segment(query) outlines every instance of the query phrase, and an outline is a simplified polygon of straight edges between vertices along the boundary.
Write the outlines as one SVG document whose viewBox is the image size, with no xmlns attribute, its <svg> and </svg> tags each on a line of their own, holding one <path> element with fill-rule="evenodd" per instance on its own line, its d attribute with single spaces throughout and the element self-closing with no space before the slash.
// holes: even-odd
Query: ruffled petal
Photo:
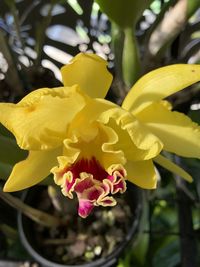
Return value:
<svg viewBox="0 0 200 267">
<path fill-rule="evenodd" d="M 83 91 L 91 97 L 96 98 L 94 97 L 103 98 L 106 96 L 107 92 L 110 87 L 112 80 L 112 75 L 108 72 L 107 67 L 107 62 L 100 57 L 94 54 L 87 54 L 81 53 L 72 59 L 69 65 L 63 66 L 61 70 L 63 82 L 65 86 L 72 86 L 77 83 Z"/>
<path fill-rule="evenodd" d="M 171 172 L 172 172 L 180 176 L 186 180 L 186 181 L 190 182 L 194 181 L 193 180 L 190 174 L 187 173 L 187 172 L 177 165 L 163 156 L 162 155 L 158 155 L 158 156 L 154 158 L 154 161 L 158 164 L 165 168 Z"/>
<path fill-rule="evenodd" d="M 158 138 L 154 135 L 143 125 L 134 117 L 122 110 L 113 109 L 107 112 L 100 117 L 100 119 L 115 131 L 117 135 L 119 140 L 114 147 L 115 149 L 123 151 L 127 159 L 133 161 L 147 160 L 152 158 L 159 154 L 162 149 L 162 144 Z M 109 115 L 109 121 L 105 118 Z"/>
<path fill-rule="evenodd" d="M 27 188 L 36 184 L 40 182 L 47 177 L 50 173 L 50 169 L 57 164 L 57 156 L 62 152 L 61 148 L 59 148 L 49 151 L 33 151 L 29 152 L 27 159 L 20 162 L 15 165 L 7 181 L 4 186 L 4 192 L 9 192 L 21 190 Z"/>
<path fill-rule="evenodd" d="M 128 160 L 134 160 L 134 161 L 151 159 L 152 158 L 159 154 L 163 147 L 161 141 L 154 135 L 141 123 L 129 112 L 120 108 L 116 106 L 112 108 L 107 110 L 106 110 L 99 115 L 98 121 L 107 125 L 115 131 L 118 136 L 119 141 L 116 145 L 115 148 L 123 150 Z M 100 103 L 104 101 L 101 99 Z"/>
<path fill-rule="evenodd" d="M 31 93 L 21 100 L 18 104 L 0 103 L 0 122 L 15 135 L 18 144 L 22 149 L 31 150 L 45 150 L 54 148 L 59 146 L 64 138 L 65 137 L 68 125 L 77 113 L 82 109 L 86 102 L 87 97 L 79 90 L 77 86 L 69 88 L 65 87 L 50 89 L 46 88 L 37 90 Z"/>
<path fill-rule="evenodd" d="M 77 131 L 73 131 L 73 133 L 68 134 L 69 138 L 64 140 L 64 147 L 63 154 L 67 161 L 72 164 L 78 157 L 81 158 L 90 159 L 94 157 L 98 160 L 102 167 L 107 170 L 112 164 L 123 164 L 127 161 L 124 157 L 124 153 L 120 150 L 115 149 L 114 146 L 118 141 L 118 137 L 113 129 L 104 125 L 100 124 L 96 122 L 95 126 L 87 123 L 87 120 L 81 127 L 77 127 Z M 78 121 L 75 119 L 71 126 L 72 129 L 76 129 Z M 91 130 L 91 133 L 88 131 Z M 83 130 L 86 129 L 86 131 Z"/>
<path fill-rule="evenodd" d="M 113 144 L 113 150 L 119 151 L 123 151 L 127 159 L 136 161 L 145 159 L 146 160 L 154 157 L 159 154 L 162 148 L 162 144 L 158 138 L 150 132 L 149 133 L 148 128 L 139 122 L 131 113 L 108 101 L 101 99 L 96 99 L 89 102 L 79 114 L 74 119 L 76 123 L 82 124 L 82 129 L 89 129 L 83 126 L 87 123 L 92 123 L 96 121 L 107 126 L 114 131 L 116 136 L 113 140 L 116 140 Z"/>
<path fill-rule="evenodd" d="M 200 81 L 200 65 L 179 64 L 163 67 L 150 72 L 139 79 L 136 83 L 132 88 L 124 100 L 122 107 L 134 113 L 135 114 L 143 109 L 154 101 L 158 101 L 166 97 L 187 87 L 199 81 Z"/>
<path fill-rule="evenodd" d="M 149 129 L 153 133 L 163 142 L 164 146 L 164 150 L 175 153 L 182 156 L 189 157 L 193 157 L 200 158 L 200 128 L 197 123 L 192 122 L 190 118 L 183 114 L 178 112 L 173 112 L 160 103 L 154 103 L 145 109 L 137 115 L 138 119 L 142 121 Z"/>
<path fill-rule="evenodd" d="M 148 160 L 146 161 L 142 161 L 134 162 L 128 161 L 126 165 L 124 166 L 127 172 L 127 179 L 131 182 L 142 188 L 147 189 L 152 189 L 156 188 L 158 177 L 153 164 L 152 160 Z"/>
</svg>

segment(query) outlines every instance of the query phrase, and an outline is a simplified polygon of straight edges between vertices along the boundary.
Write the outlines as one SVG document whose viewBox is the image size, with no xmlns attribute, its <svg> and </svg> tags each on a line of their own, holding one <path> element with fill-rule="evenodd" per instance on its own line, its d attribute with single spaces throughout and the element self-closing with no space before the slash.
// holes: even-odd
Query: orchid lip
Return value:
<svg viewBox="0 0 200 267">
<path fill-rule="evenodd" d="M 81 158 L 77 162 L 58 171 L 54 171 L 55 182 L 57 182 L 57 177 L 62 177 L 62 182 L 61 186 L 63 194 L 72 199 L 75 192 L 79 202 L 78 212 L 80 216 L 84 218 L 88 216 L 92 211 L 95 206 L 112 206 L 116 205 L 116 201 L 112 195 L 118 193 L 124 193 L 126 189 L 126 181 L 125 183 L 126 172 L 122 165 L 118 164 L 113 164 L 106 170 L 102 167 L 98 160 L 94 157 L 89 159 Z"/>
</svg>

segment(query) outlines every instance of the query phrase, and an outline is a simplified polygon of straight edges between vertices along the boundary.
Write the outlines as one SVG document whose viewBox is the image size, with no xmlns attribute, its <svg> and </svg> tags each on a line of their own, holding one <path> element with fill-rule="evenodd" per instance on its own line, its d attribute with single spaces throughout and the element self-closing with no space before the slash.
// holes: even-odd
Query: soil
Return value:
<svg viewBox="0 0 200 267">
<path fill-rule="evenodd" d="M 35 233 L 35 242 L 39 252 L 46 258 L 54 262 L 62 264 L 68 264 L 75 265 L 93 261 L 100 258 L 105 257 L 111 253 L 124 239 L 128 231 L 133 223 L 134 217 L 130 207 L 127 202 L 127 194 L 116 196 L 118 204 L 114 207 L 96 207 L 93 212 L 88 218 L 84 219 L 77 215 L 77 204 L 76 200 L 69 200 L 65 198 L 66 209 L 63 216 L 63 209 L 61 213 L 52 204 L 52 202 L 48 195 L 47 191 L 43 191 L 39 200 L 38 201 L 38 208 L 54 215 L 62 217 L 63 225 L 55 228 L 48 228 L 34 223 L 33 230 Z"/>
</svg>

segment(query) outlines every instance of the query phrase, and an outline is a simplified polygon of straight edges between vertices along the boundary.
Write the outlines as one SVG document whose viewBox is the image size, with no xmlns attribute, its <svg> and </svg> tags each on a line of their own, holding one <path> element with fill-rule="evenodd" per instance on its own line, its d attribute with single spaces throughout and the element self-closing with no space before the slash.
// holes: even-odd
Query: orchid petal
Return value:
<svg viewBox="0 0 200 267">
<path fill-rule="evenodd" d="M 163 146 L 159 139 L 148 130 L 148 128 L 141 124 L 136 118 L 132 116 L 128 113 L 121 109 L 113 109 L 106 112 L 100 116 L 100 120 L 110 127 L 115 131 L 117 135 L 119 140 L 114 147 L 115 148 L 123 151 L 127 159 L 132 161 L 147 160 L 152 158 L 159 154 Z M 107 117 L 110 117 L 108 122 Z"/>
<path fill-rule="evenodd" d="M 86 97 L 80 91 L 77 86 L 69 88 L 65 87 L 50 89 L 46 88 L 37 90 L 31 93 L 21 100 L 18 104 L 4 103 L 0 103 L 0 107 L 1 111 L 0 116 L 0 122 L 15 135 L 18 144 L 22 149 L 31 150 L 45 150 L 54 148 L 60 146 L 65 136 L 68 125 L 77 113 L 82 109 L 86 102 Z"/>
<path fill-rule="evenodd" d="M 3 190 L 6 192 L 9 192 L 21 190 L 27 188 L 36 184 L 40 182 L 47 177 L 50 173 L 50 169 L 57 164 L 57 157 L 61 152 L 61 148 L 59 148 L 49 151 L 30 151 L 28 157 L 24 160 L 16 164 L 13 169 L 11 174 L 8 179 L 5 185 Z"/>
<path fill-rule="evenodd" d="M 187 87 L 199 81 L 200 81 L 200 65 L 178 64 L 163 67 L 152 71 L 145 75 L 137 81 L 135 85 L 133 86 L 124 100 L 122 107 L 134 113 L 135 114 L 139 111 L 143 110 L 147 106 L 153 102 L 161 100 L 166 97 Z"/>
<path fill-rule="evenodd" d="M 81 53 L 72 59 L 69 65 L 63 66 L 61 70 L 64 86 L 72 86 L 77 83 L 83 91 L 91 97 L 94 98 L 96 97 L 103 98 L 105 97 L 110 86 L 112 81 L 112 75 L 108 72 L 107 68 L 107 62 L 99 56 L 92 54 L 87 54 Z"/>
<path fill-rule="evenodd" d="M 120 150 L 116 150 L 113 146 L 118 142 L 118 137 L 113 129 L 104 125 L 98 123 L 88 124 L 86 120 L 83 125 L 79 125 L 78 115 L 70 125 L 73 130 L 73 134 L 68 131 L 69 137 L 72 134 L 72 137 L 64 140 L 64 147 L 63 154 L 65 158 L 69 163 L 73 164 L 77 158 L 93 158 L 95 155 L 95 159 L 100 162 L 101 166 L 106 170 L 113 164 L 123 164 L 127 161 L 124 157 L 124 153 Z M 62 165 L 66 165 L 66 161 L 64 159 L 64 164 L 60 163 Z"/>
<path fill-rule="evenodd" d="M 107 125 L 114 129 L 117 135 L 118 135 L 119 141 L 116 146 L 118 149 L 122 149 L 126 156 L 130 160 L 144 160 L 150 159 L 159 154 L 162 148 L 162 144 L 160 140 L 154 135 L 142 124 L 130 113 L 116 106 L 106 110 L 99 115 L 98 121 Z M 103 100 L 99 100 L 99 103 L 103 103 Z"/>
<path fill-rule="evenodd" d="M 158 178 L 152 160 L 148 160 L 146 161 L 140 161 L 134 162 L 128 161 L 125 166 L 125 168 L 127 172 L 127 179 L 131 182 L 142 188 L 147 189 L 152 189 L 156 188 Z"/>
<path fill-rule="evenodd" d="M 146 160 L 154 157 L 159 154 L 162 148 L 162 144 L 160 140 L 148 130 L 148 128 L 139 122 L 132 114 L 116 105 L 108 101 L 101 99 L 92 99 L 84 108 L 75 118 L 75 122 L 80 121 L 84 129 L 89 127 L 84 127 L 87 120 L 87 124 L 96 121 L 109 127 L 114 130 L 119 141 L 112 145 L 114 150 L 122 150 L 127 158 L 131 160 Z"/>
<path fill-rule="evenodd" d="M 154 103 L 148 107 L 141 112 L 137 114 L 138 119 L 142 121 L 149 129 L 153 133 L 163 142 L 164 146 L 164 150 L 175 153 L 182 156 L 187 157 L 193 157 L 200 158 L 200 128 L 197 123 L 192 122 L 190 118 L 183 114 L 178 112 L 173 112 L 168 109 L 160 103 Z"/>
<path fill-rule="evenodd" d="M 186 180 L 186 181 L 191 182 L 193 181 L 192 177 L 187 172 L 177 165 L 163 156 L 162 155 L 158 155 L 158 156 L 154 158 L 154 161 L 158 164 L 165 168 L 171 172 L 172 172 L 180 176 Z"/>
</svg>

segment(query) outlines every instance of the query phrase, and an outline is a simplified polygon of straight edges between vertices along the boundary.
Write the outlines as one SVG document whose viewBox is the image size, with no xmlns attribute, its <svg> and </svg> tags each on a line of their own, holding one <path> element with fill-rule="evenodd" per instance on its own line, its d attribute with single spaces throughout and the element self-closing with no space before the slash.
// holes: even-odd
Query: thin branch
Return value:
<svg viewBox="0 0 200 267">
<path fill-rule="evenodd" d="M 147 46 L 149 42 L 150 37 L 151 35 L 160 23 L 162 20 L 165 14 L 169 9 L 171 7 L 178 1 L 176 0 L 170 0 L 170 1 L 164 4 L 160 12 L 157 16 L 155 20 L 151 26 L 150 27 L 145 34 L 145 41 L 144 41 L 146 45 Z"/>
<path fill-rule="evenodd" d="M 183 28 L 187 20 L 187 15 L 188 1 L 186 0 L 179 0 L 176 5 L 167 12 L 161 22 L 152 34 L 149 41 L 149 50 L 152 55 L 158 55 L 168 44 L 172 42 L 177 35 Z"/>
<path fill-rule="evenodd" d="M 5 75 L 6 82 L 8 83 L 13 90 L 15 90 L 15 94 L 19 95 L 19 96 L 23 95 L 23 85 L 19 77 L 19 75 L 17 67 L 12 55 L 12 53 L 10 50 L 8 45 L 4 34 L 2 30 L 0 28 L 0 37 L 1 51 L 3 54 L 6 60 L 9 67 L 7 72 Z"/>
<path fill-rule="evenodd" d="M 35 209 L 24 203 L 19 199 L 15 197 L 8 193 L 4 193 L 1 189 L 0 191 L 0 198 L 2 199 L 8 204 L 14 208 L 21 212 L 28 217 L 34 221 L 38 223 L 47 227 L 55 227 L 60 225 L 61 224 L 61 220 L 60 219 L 56 217 L 39 210 Z"/>
<path fill-rule="evenodd" d="M 185 193 L 182 188 L 186 187 L 184 186 L 185 182 L 182 178 L 177 175 L 175 175 L 176 183 L 176 188 L 178 200 L 177 202 L 178 206 L 179 229 L 180 233 L 181 258 L 182 267 L 197 267 L 197 246 L 195 238 L 195 234 L 193 228 L 192 214 L 191 205 L 191 201 Z M 180 159 L 177 157 L 175 157 L 175 161 L 180 165 Z"/>
</svg>

